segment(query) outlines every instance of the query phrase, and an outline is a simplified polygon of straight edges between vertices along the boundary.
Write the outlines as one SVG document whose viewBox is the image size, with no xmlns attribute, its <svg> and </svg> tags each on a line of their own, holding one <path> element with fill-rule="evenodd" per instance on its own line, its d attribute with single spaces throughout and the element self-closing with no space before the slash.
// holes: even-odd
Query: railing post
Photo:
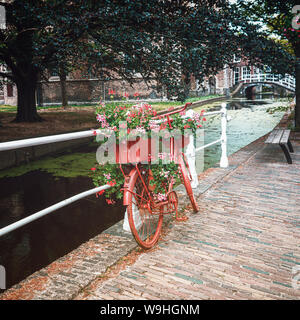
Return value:
<svg viewBox="0 0 300 320">
<path fill-rule="evenodd" d="M 198 179 L 198 175 L 196 169 L 196 147 L 195 149 L 196 140 L 195 142 L 196 135 L 192 134 L 190 135 L 189 136 L 189 142 L 187 146 L 186 145 L 185 155 L 187 159 L 191 175 L 192 181 L 191 179 L 191 184 L 192 188 L 197 188 L 199 184 Z M 193 116 L 195 112 L 191 109 L 186 112 L 185 116 L 181 116 L 184 118 L 184 117 L 188 117 L 193 118 Z"/>
<path fill-rule="evenodd" d="M 221 118 L 221 131 L 222 129 L 221 138 L 221 145 L 222 153 L 220 161 L 220 167 L 223 168 L 227 168 L 228 166 L 227 147 L 227 133 L 226 135 L 227 127 L 227 114 L 226 103 L 222 103 L 221 113 L 222 111 Z"/>
<path fill-rule="evenodd" d="M 195 138 L 193 134 L 192 133 L 189 137 L 189 143 L 186 150 L 185 154 L 187 159 L 190 170 L 192 180 L 191 183 L 192 188 L 197 188 L 199 184 L 198 179 L 198 177 L 196 169 L 196 155 L 195 142 Z"/>
</svg>

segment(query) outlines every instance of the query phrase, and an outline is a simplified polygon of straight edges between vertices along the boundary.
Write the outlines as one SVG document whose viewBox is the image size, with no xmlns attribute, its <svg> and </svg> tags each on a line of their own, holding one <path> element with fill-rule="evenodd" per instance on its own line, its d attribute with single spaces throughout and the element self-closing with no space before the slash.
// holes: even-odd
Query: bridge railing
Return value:
<svg viewBox="0 0 300 320">
<path fill-rule="evenodd" d="M 241 82 L 247 83 L 260 82 L 269 82 L 273 83 L 278 84 L 291 90 L 295 90 L 296 85 L 295 78 L 289 75 L 285 75 L 285 77 L 280 76 L 280 75 L 268 73 L 255 73 L 253 74 L 242 74 L 239 80 Z"/>
</svg>

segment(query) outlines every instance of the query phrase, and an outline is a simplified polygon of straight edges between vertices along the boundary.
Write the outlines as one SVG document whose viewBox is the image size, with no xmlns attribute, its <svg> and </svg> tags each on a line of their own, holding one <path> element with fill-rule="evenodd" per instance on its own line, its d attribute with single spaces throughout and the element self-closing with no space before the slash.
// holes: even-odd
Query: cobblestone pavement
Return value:
<svg viewBox="0 0 300 320">
<path fill-rule="evenodd" d="M 174 223 L 171 229 L 154 251 L 141 254 L 134 263 L 113 277 L 88 288 L 84 294 L 79 295 L 77 299 L 196 299 L 300 299 L 300 282 L 293 279 L 300 271 L 300 143 L 294 142 L 295 152 L 292 165 L 287 164 L 279 147 L 262 145 L 247 161 L 228 174 L 199 197 L 200 210 L 199 214 L 190 214 L 188 222 Z"/>
<path fill-rule="evenodd" d="M 218 299 L 300 299 L 300 283 L 296 281 L 300 271 L 300 135 L 294 143 L 293 165 L 288 165 L 279 147 L 264 144 L 265 136 L 230 157 L 230 165 L 229 169 L 212 168 L 205 171 L 200 177 L 200 185 L 196 192 L 201 211 L 197 214 L 188 214 L 189 219 L 185 222 L 168 221 L 166 231 L 156 248 L 148 252 L 139 251 L 131 235 L 122 231 L 122 221 L 103 233 L 83 244 L 75 250 L 17 284 L 0 295 L 0 299 L 27 299 L 59 299 L 91 299 Z M 185 197 L 182 193 L 180 199 L 181 205 L 188 203 Z"/>
</svg>

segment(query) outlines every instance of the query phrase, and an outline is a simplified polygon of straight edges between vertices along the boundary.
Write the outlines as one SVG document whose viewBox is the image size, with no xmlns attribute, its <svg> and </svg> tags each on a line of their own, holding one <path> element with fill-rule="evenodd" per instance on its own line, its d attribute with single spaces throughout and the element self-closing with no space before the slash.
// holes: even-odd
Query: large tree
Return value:
<svg viewBox="0 0 300 320">
<path fill-rule="evenodd" d="M 155 79 L 160 86 L 166 88 L 169 96 L 177 96 L 182 99 L 187 92 L 182 89 L 182 75 L 188 80 L 191 74 L 201 81 L 203 77 L 217 73 L 226 64 L 231 62 L 235 52 L 239 50 L 245 55 L 249 54 L 254 63 L 261 63 L 266 53 L 276 54 L 279 61 L 274 68 L 279 72 L 284 73 L 289 63 L 289 58 L 285 51 L 272 41 L 265 38 L 257 27 L 246 19 L 242 19 L 240 11 L 234 8 L 225 0 L 200 0 L 196 1 L 178 0 L 105 0 L 101 1 L 73 0 L 15 0 L 5 4 L 7 20 L 7 29 L 0 31 L 0 63 L 5 63 L 11 71 L 9 75 L 3 74 L 15 82 L 18 90 L 18 108 L 16 121 L 36 121 L 41 120 L 36 110 L 35 94 L 38 81 L 49 68 L 56 69 L 62 76 L 71 68 L 88 64 L 93 67 L 102 78 L 110 79 L 115 74 L 131 82 L 135 75 L 139 74 L 147 81 Z"/>
<path fill-rule="evenodd" d="M 245 18 L 256 22 L 259 26 L 263 28 L 261 32 L 265 33 L 266 37 L 274 39 L 273 43 L 282 43 L 286 51 L 292 54 L 288 65 L 289 70 L 286 72 L 296 77 L 296 86 L 295 127 L 300 128 L 300 32 L 300 28 L 293 26 L 292 22 L 293 20 L 295 25 L 298 19 L 296 15 L 300 16 L 300 12 L 299 1 L 295 0 L 278 0 L 274 1 L 270 0 L 249 0 L 247 1 L 237 0 L 237 10 L 242 12 Z M 274 66 L 275 64 L 283 62 L 274 54 L 272 55 L 273 61 L 269 63 Z M 298 9 L 297 9 L 296 5 L 298 5 Z M 266 59 L 263 56 L 262 59 Z"/>
<path fill-rule="evenodd" d="M 0 4 L 6 8 L 6 29 L 0 29 L 0 62 L 6 65 L 10 72 L 0 75 L 9 79 L 15 83 L 18 91 L 18 102 L 17 115 L 15 121 L 19 122 L 24 121 L 40 121 L 41 119 L 36 110 L 36 90 L 39 79 L 43 79 L 46 69 L 54 65 L 58 65 L 62 58 L 79 51 L 83 49 L 85 43 L 80 41 L 84 34 L 86 28 L 80 25 L 78 13 L 80 12 L 81 1 L 46 1 L 32 0 L 28 1 L 15 0 Z M 83 13 L 82 15 L 83 22 L 86 19 Z"/>
</svg>

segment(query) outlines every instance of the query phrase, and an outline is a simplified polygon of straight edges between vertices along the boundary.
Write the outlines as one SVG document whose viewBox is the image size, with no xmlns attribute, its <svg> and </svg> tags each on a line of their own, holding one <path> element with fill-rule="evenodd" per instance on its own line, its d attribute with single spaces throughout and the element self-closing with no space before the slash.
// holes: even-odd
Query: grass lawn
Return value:
<svg viewBox="0 0 300 320">
<path fill-rule="evenodd" d="M 45 121 L 33 123 L 13 123 L 17 110 L 16 106 L 0 105 L 0 142 L 8 141 L 33 137 L 57 134 L 75 131 L 93 129 L 98 127 L 95 116 L 96 105 L 71 105 L 65 109 L 60 105 L 48 106 L 38 109 L 41 116 Z M 181 106 L 185 103 L 178 101 L 169 101 L 165 102 L 148 102 L 155 110 L 160 111 L 173 107 Z M 218 95 L 211 96 L 207 96 L 187 99 L 185 102 L 193 102 L 206 99 L 218 97 Z M 125 104 L 125 102 L 112 102 L 111 105 L 116 105 Z M 129 103 L 133 105 L 135 102 Z"/>
<path fill-rule="evenodd" d="M 194 102 L 208 99 L 215 98 L 220 96 L 222 95 L 210 95 L 206 96 L 196 97 L 186 99 L 185 102 L 177 101 L 149 101 L 148 103 L 150 104 L 158 111 L 164 110 L 173 107 L 181 106 L 187 102 Z M 74 111 L 79 110 L 82 108 L 88 109 L 87 108 L 91 109 L 91 111 L 95 110 L 96 106 L 97 105 L 88 104 L 84 104 L 86 105 L 72 105 L 68 106 L 66 110 L 70 111 L 71 108 Z M 17 107 L 16 106 L 4 105 L 0 105 L 0 112 L 11 112 L 13 113 L 17 111 Z M 41 111 L 50 109 L 54 111 L 55 109 L 64 110 L 61 105 L 53 105 L 49 106 L 37 107 L 37 110 Z M 134 102 L 128 102 L 130 103 L 122 102 L 107 102 L 107 104 L 116 105 L 130 104 L 134 105 Z"/>
</svg>

